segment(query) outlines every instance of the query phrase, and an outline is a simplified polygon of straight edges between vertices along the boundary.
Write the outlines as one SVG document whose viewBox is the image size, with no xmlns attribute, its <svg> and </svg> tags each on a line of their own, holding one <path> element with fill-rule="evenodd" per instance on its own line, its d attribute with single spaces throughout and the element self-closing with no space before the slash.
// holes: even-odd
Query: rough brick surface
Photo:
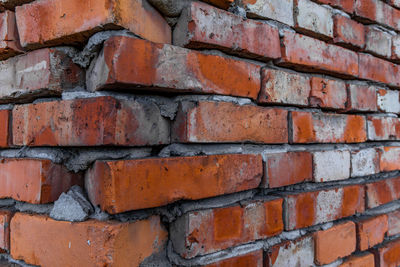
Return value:
<svg viewBox="0 0 400 267">
<path fill-rule="evenodd" d="M 351 47 L 362 48 L 365 46 L 365 29 L 363 25 L 351 19 L 341 15 L 334 15 L 334 42 L 343 45 Z"/>
<path fill-rule="evenodd" d="M 378 152 L 375 148 L 368 148 L 370 149 L 365 149 L 354 151 L 351 152 L 351 177 L 363 176 L 375 174 L 379 172 L 380 166 L 380 161 L 381 159 Z"/>
<path fill-rule="evenodd" d="M 380 165 L 380 171 L 392 171 L 399 170 L 400 168 L 400 147 L 383 147 L 385 148 L 379 150 L 379 154 L 380 156 L 379 158 L 380 162 L 379 167 Z"/>
<path fill-rule="evenodd" d="M 375 86 L 371 86 L 360 84 L 348 84 L 348 100 L 347 105 L 349 110 L 358 111 L 377 111 L 377 92 L 376 94 L 377 89 Z"/>
<path fill-rule="evenodd" d="M 356 0 L 316 0 L 316 2 L 318 2 L 322 4 L 327 4 L 341 9 L 349 13 L 353 13 L 354 9 L 354 5 Z"/>
<path fill-rule="evenodd" d="M 2 60 L 11 56 L 22 53 L 22 49 L 19 41 L 18 30 L 16 26 L 16 21 L 14 12 L 6 11 L 0 14 L 0 59 Z"/>
<path fill-rule="evenodd" d="M 385 83 L 391 86 L 399 87 L 400 83 L 397 78 L 399 74 L 400 70 L 399 66 L 390 62 L 373 56 L 365 53 L 359 53 L 359 78 L 364 79 Z"/>
<path fill-rule="evenodd" d="M 155 253 L 159 253 L 164 247 L 168 238 L 167 233 L 161 225 L 159 217 L 155 216 L 140 221 L 125 223 L 121 223 L 112 221 L 102 222 L 94 220 L 78 223 L 73 223 L 53 220 L 46 216 L 16 213 L 11 221 L 11 254 L 13 258 L 23 260 L 29 264 L 48 266 L 55 266 L 61 262 L 66 265 L 73 266 L 83 265 L 88 266 L 114 265 L 119 266 L 133 266 L 137 267 L 147 258 Z"/>
<path fill-rule="evenodd" d="M 243 3 L 247 11 L 247 15 L 250 17 L 259 18 L 264 18 L 276 20 L 282 23 L 286 24 L 290 26 L 294 26 L 293 11 L 294 3 L 293 5 L 293 0 L 244 0 Z"/>
<path fill-rule="evenodd" d="M 137 101 L 119 100 L 112 97 L 99 97 L 60 101 L 56 101 L 16 106 L 13 110 L 13 145 L 42 146 L 46 145 L 53 146 L 83 146 L 106 145 L 123 145 L 132 146 L 169 143 L 169 127 L 167 121 L 162 117 L 158 108 L 155 104 Z"/>
<path fill-rule="evenodd" d="M 377 103 L 379 110 L 383 112 L 394 113 L 400 113 L 400 100 L 399 91 L 394 90 L 390 90 L 380 89 L 377 92 Z"/>
<path fill-rule="evenodd" d="M 185 258 L 189 258 L 225 249 L 229 247 L 238 245 L 242 243 L 247 243 L 279 234 L 283 230 L 282 209 L 282 199 L 275 199 L 277 200 L 250 202 L 242 206 L 235 206 L 209 210 L 204 210 L 188 213 L 178 219 L 171 227 L 171 239 L 175 250 Z"/>
<path fill-rule="evenodd" d="M 257 250 L 257 251 L 227 259 L 219 262 L 205 265 L 203 266 L 207 267 L 242 267 L 246 266 L 257 267 L 263 267 L 263 250 Z"/>
<path fill-rule="evenodd" d="M 346 260 L 342 265 L 341 263 L 340 267 L 364 267 L 375 266 L 374 254 L 369 253 L 358 256 L 352 256 L 346 259 Z"/>
<path fill-rule="evenodd" d="M 157 44 L 142 40 L 129 37 L 112 37 L 105 42 L 103 50 L 89 71 L 87 84 L 89 90 L 111 89 L 124 87 L 136 90 L 136 87 L 153 87 L 163 89 L 163 91 L 223 94 L 228 95 L 256 98 L 260 89 L 260 67 L 254 64 L 214 55 L 209 55 L 173 46 Z"/>
<path fill-rule="evenodd" d="M 367 208 L 372 208 L 394 201 L 400 198 L 400 179 L 398 176 L 397 178 L 387 179 L 367 184 L 366 185 L 366 200 Z"/>
<path fill-rule="evenodd" d="M 388 219 L 387 215 L 383 215 L 372 218 L 363 220 L 356 223 L 357 227 L 357 232 L 358 248 L 361 250 L 366 250 L 382 242 L 388 230 Z"/>
<path fill-rule="evenodd" d="M 384 245 L 384 246 L 377 249 L 373 251 L 375 255 L 377 265 L 380 266 L 398 266 L 400 263 L 400 240 L 398 239 L 391 242 Z"/>
<path fill-rule="evenodd" d="M 379 55 L 384 57 L 389 58 L 391 57 L 392 45 L 392 35 L 389 34 L 383 31 L 378 28 L 372 27 L 366 27 L 366 43 L 365 50 L 368 52 Z"/>
<path fill-rule="evenodd" d="M 379 140 L 396 140 L 400 138 L 400 122 L 398 118 L 394 117 L 369 116 L 367 117 L 368 133 L 368 140 L 378 141 Z"/>
<path fill-rule="evenodd" d="M 318 77 L 311 77 L 311 92 L 309 100 L 309 104 L 314 107 L 317 107 L 333 109 L 344 109 L 346 104 L 347 98 L 347 90 L 346 85 L 343 81 L 322 78 Z"/>
<path fill-rule="evenodd" d="M 98 205 L 109 213 L 118 213 L 131 210 L 162 206 L 183 199 L 189 199 L 193 200 L 237 192 L 254 188 L 260 184 L 262 175 L 262 160 L 260 156 L 252 155 L 217 155 L 209 156 L 144 159 L 115 161 L 96 161 L 92 169 L 87 173 L 85 182 L 89 197 L 94 205 Z M 126 186 L 118 186 L 121 182 Z"/>
<path fill-rule="evenodd" d="M 29 48 L 36 48 L 44 45 L 75 44 L 83 43 L 88 37 L 102 28 L 109 29 L 114 29 L 127 28 L 137 35 L 155 42 L 166 43 L 171 43 L 171 30 L 164 18 L 159 15 L 156 10 L 145 1 L 141 0 L 113 0 L 109 1 L 105 0 L 89 0 L 83 2 L 79 0 L 66 1 L 60 0 L 43 0 L 34 2 L 16 8 L 16 14 L 21 46 Z M 36 20 L 45 16 L 46 20 Z"/>
<path fill-rule="evenodd" d="M 0 210 L 0 249 L 7 250 L 7 252 L 10 248 L 10 222 L 13 215 L 13 212 L 12 212 L 8 210 Z"/>
<path fill-rule="evenodd" d="M 0 147 L 8 147 L 10 142 L 9 141 L 10 137 L 11 137 L 9 132 L 10 122 L 10 113 L 12 113 L 8 110 L 0 110 Z"/>
<path fill-rule="evenodd" d="M 390 236 L 400 234 L 400 211 L 398 210 L 395 211 L 387 214 L 388 218 L 388 228 L 387 235 Z"/>
<path fill-rule="evenodd" d="M 315 182 L 325 182 L 337 180 L 341 180 L 346 179 L 350 177 L 350 151 L 323 151 L 319 152 L 313 152 L 313 178 Z"/>
</svg>

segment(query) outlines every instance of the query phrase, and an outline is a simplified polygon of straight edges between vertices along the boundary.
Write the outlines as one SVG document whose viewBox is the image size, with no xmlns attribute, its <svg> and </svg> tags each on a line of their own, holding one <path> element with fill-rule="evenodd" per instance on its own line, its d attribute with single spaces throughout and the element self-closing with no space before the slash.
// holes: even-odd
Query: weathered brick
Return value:
<svg viewBox="0 0 400 267">
<path fill-rule="evenodd" d="M 393 212 L 387 214 L 388 218 L 388 233 L 387 231 L 388 236 L 391 236 L 400 234 L 400 210 L 397 210 Z"/>
<path fill-rule="evenodd" d="M 8 251 L 10 248 L 10 222 L 12 217 L 14 213 L 12 211 L 8 210 L 0 210 L 0 250 L 4 250 Z"/>
<path fill-rule="evenodd" d="M 366 121 L 364 117 L 356 115 L 350 115 L 330 114 L 296 111 L 292 111 L 291 114 L 291 119 L 290 123 L 292 128 L 292 136 L 289 136 L 293 143 L 335 143 L 339 142 L 350 143 L 364 142 L 366 139 Z"/>
<path fill-rule="evenodd" d="M 375 266 L 374 255 L 370 253 L 366 253 L 368 254 L 358 255 L 354 255 L 346 259 L 339 267 L 371 267 Z"/>
<path fill-rule="evenodd" d="M 283 66 L 289 66 L 303 70 L 311 70 L 314 72 L 330 73 L 347 76 L 358 76 L 358 58 L 357 53 L 354 52 L 345 48 L 330 44 L 324 42 L 313 38 L 287 31 L 285 31 L 282 40 L 282 58 L 277 63 Z"/>
<path fill-rule="evenodd" d="M 395 178 L 387 179 L 372 183 L 366 184 L 366 200 L 367 208 L 374 208 L 381 205 L 394 201 L 400 198 L 400 177 Z"/>
<path fill-rule="evenodd" d="M 306 106 L 309 104 L 309 97 L 311 89 L 310 82 L 310 78 L 306 76 L 297 73 L 291 72 L 275 69 L 263 68 L 261 72 L 261 90 L 258 99 L 258 103 L 278 104 Z"/>
<path fill-rule="evenodd" d="M 285 196 L 284 209 L 285 230 L 293 230 L 331 221 L 350 216 L 364 211 L 364 187 L 357 185 L 319 191 L 304 192 Z"/>
<path fill-rule="evenodd" d="M 325 7 L 313 2 L 309 0 L 295 0 L 295 10 L 296 8 L 295 17 L 295 27 L 300 31 L 313 35 L 317 37 L 329 38 L 333 38 L 333 19 L 331 10 Z"/>
<path fill-rule="evenodd" d="M 265 267 L 270 267 L 293 266 L 314 266 L 314 243 L 313 236 L 309 235 L 293 241 L 287 241 L 272 247 L 266 252 L 265 257 Z"/>
<path fill-rule="evenodd" d="M 0 13 L 0 60 L 3 60 L 9 57 L 22 53 L 22 49 L 19 42 L 18 30 L 17 29 L 15 16 L 14 12 L 8 11 L 4 11 L 6 12 Z"/>
<path fill-rule="evenodd" d="M 384 215 L 362 220 L 356 222 L 357 228 L 357 235 L 358 249 L 363 251 L 368 249 L 382 242 L 383 242 L 385 236 L 388 229 L 388 217 L 384 213 Z"/>
<path fill-rule="evenodd" d="M 203 265 L 201 266 L 210 267 L 263 267 L 263 250 L 259 250 L 252 252 L 242 255 L 237 256 L 211 264 Z"/>
<path fill-rule="evenodd" d="M 196 211 L 185 214 L 172 224 L 171 229 L 171 238 L 175 251 L 185 258 L 191 258 L 221 250 L 244 243 L 247 243 L 279 234 L 283 230 L 282 211 L 282 199 L 273 199 L 275 200 L 257 201 L 252 201 L 242 206 L 238 205 L 229 207 Z"/>
<path fill-rule="evenodd" d="M 343 10 L 347 12 L 348 13 L 353 13 L 354 9 L 355 0 L 314 0 L 322 4 L 327 4 L 332 6 Z"/>
<path fill-rule="evenodd" d="M 377 92 L 376 94 L 377 89 L 375 86 L 371 86 L 362 84 L 348 84 L 348 98 L 347 109 L 354 111 L 377 111 Z"/>
<path fill-rule="evenodd" d="M 387 0 L 387 2 L 396 7 L 400 8 L 400 0 Z"/>
<path fill-rule="evenodd" d="M 255 18 L 270 19 L 275 20 L 290 26 L 294 26 L 294 16 L 293 12 L 294 6 L 293 0 L 244 0 L 242 1 L 247 12 L 247 16 L 251 18 Z"/>
<path fill-rule="evenodd" d="M 16 106 L 13 111 L 13 145 L 42 146 L 85 146 L 108 145 L 128 145 L 133 146 L 137 145 L 164 144 L 169 142 L 169 126 L 167 120 L 161 116 L 159 109 L 156 105 L 138 100 L 119 100 L 111 96 L 47 102 Z"/>
<path fill-rule="evenodd" d="M 271 108 L 266 108 L 249 105 L 241 105 L 225 102 L 211 102 L 201 101 L 199 102 L 182 102 L 178 111 L 175 121 L 172 126 L 172 141 L 183 142 L 209 143 L 218 142 L 244 142 L 267 143 L 288 143 L 287 117 L 288 113 L 285 109 Z"/>
<path fill-rule="evenodd" d="M 376 262 L 376 266 L 389 267 L 399 266 L 400 264 L 400 239 L 396 239 L 396 240 L 390 242 L 385 244 L 385 245 L 376 249 L 372 251 L 375 255 Z"/>
<path fill-rule="evenodd" d="M 4 148 L 9 146 L 9 140 L 11 137 L 9 130 L 10 125 L 9 125 L 11 120 L 10 117 L 10 110 L 0 110 L 0 147 Z"/>
<path fill-rule="evenodd" d="M 341 44 L 350 47 L 363 48 L 365 45 L 365 30 L 363 25 L 351 19 L 341 15 L 334 15 L 334 37 L 333 42 Z"/>
<path fill-rule="evenodd" d="M 84 74 L 82 70 L 76 65 L 72 61 L 64 52 L 55 48 L 46 48 L 27 53 L 27 54 L 11 58 L 4 61 L 0 61 L 0 103 L 19 102 L 26 102 L 31 100 L 40 96 L 59 96 L 65 90 L 73 88 L 77 86 L 83 86 Z"/>
<path fill-rule="evenodd" d="M 228 53 L 236 54 L 245 57 L 263 59 L 275 59 L 281 57 L 279 34 L 277 28 L 270 25 L 249 19 L 245 20 L 240 16 L 235 15 L 229 12 L 218 9 L 200 2 L 192 2 L 183 13 L 174 29 L 173 36 L 174 44 L 190 48 L 197 48 L 220 49 Z"/>
<path fill-rule="evenodd" d="M 177 92 L 210 93 L 256 98 L 260 89 L 260 66 L 250 63 L 214 55 L 209 55 L 175 46 L 156 44 L 143 40 L 130 37 L 112 37 L 104 43 L 104 47 L 98 58 L 94 60 L 88 74 L 87 85 L 89 90 L 115 89 L 127 88 L 131 90 L 145 89 L 150 90 L 159 90 Z"/>
<path fill-rule="evenodd" d="M 127 28 L 132 32 L 144 38 L 154 42 L 167 43 L 171 43 L 171 30 L 169 26 L 162 16 L 150 5 L 146 1 L 140 0 L 126 0 L 122 1 L 114 0 L 89 0 L 85 1 L 75 0 L 66 1 L 62 0 L 43 0 L 34 2 L 16 8 L 16 13 L 17 23 L 21 45 L 26 48 L 33 49 L 44 46 L 50 46 L 72 44 L 80 44 L 85 42 L 89 36 L 104 29 L 114 29 Z M 36 18 L 46 18 L 46 20 L 39 20 Z"/>
<path fill-rule="evenodd" d="M 344 257 L 349 255 L 356 250 L 356 228 L 354 223 L 352 221 L 336 225 L 329 229 L 328 230 L 320 231 L 314 234 L 315 244 L 315 262 L 319 265 L 328 264 L 334 262 L 336 259 Z"/>
<path fill-rule="evenodd" d="M 400 170 L 400 147 L 383 147 L 383 148 L 379 150 L 380 170 L 381 171 L 383 172 L 388 171 L 393 171 Z"/>
<path fill-rule="evenodd" d="M 380 89 L 378 90 L 377 91 L 377 105 L 379 110 L 383 112 L 392 113 L 400 113 L 400 100 L 399 91 L 395 90 L 392 90 Z"/>
<path fill-rule="evenodd" d="M 350 177 L 350 151 L 322 151 L 320 152 L 313 152 L 313 178 L 315 182 L 325 182 L 338 180 L 342 180 L 346 179 Z"/>
<path fill-rule="evenodd" d="M 312 180 L 312 154 L 308 152 L 288 152 L 284 153 L 275 153 L 266 155 L 266 169 L 263 180 L 262 185 L 264 187 L 274 188 L 303 182 Z"/>
<path fill-rule="evenodd" d="M 366 29 L 366 42 L 365 51 L 382 56 L 389 58 L 391 57 L 392 43 L 392 35 L 379 29 L 379 28 L 372 26 L 368 26 L 364 29 Z"/>
<path fill-rule="evenodd" d="M 392 117 L 369 116 L 368 116 L 367 118 L 368 132 L 368 140 L 376 141 L 387 140 L 398 140 L 400 137 L 400 121 L 398 118 Z"/>
<path fill-rule="evenodd" d="M 351 151 L 351 177 L 364 176 L 375 174 L 379 172 L 379 153 L 373 148 L 366 148 L 368 149 L 363 149 L 355 151 Z"/>
<path fill-rule="evenodd" d="M 53 220 L 46 216 L 16 213 L 11 221 L 11 254 L 14 259 L 23 260 L 29 264 L 45 266 L 58 266 L 61 262 L 66 266 L 128 266 L 137 267 L 147 258 L 154 254 L 160 253 L 165 248 L 168 237 L 168 233 L 163 229 L 159 217 L 153 216 L 144 220 L 126 223 L 122 223 L 115 221 L 108 221 L 104 222 L 93 220 L 76 223 Z"/>
<path fill-rule="evenodd" d="M 345 104 L 347 100 L 347 91 L 346 84 L 342 81 L 323 78 L 317 77 L 311 77 L 311 92 L 309 100 L 311 106 L 316 107 L 338 109 L 345 109 Z"/>
<path fill-rule="evenodd" d="M 368 54 L 360 53 L 359 56 L 359 78 L 379 82 L 385 83 L 391 86 L 400 87 L 400 82 L 398 78 L 397 78 L 400 74 L 400 67 L 397 65 L 388 61 L 378 58 Z"/>
<path fill-rule="evenodd" d="M 234 154 L 232 155 L 221 155 L 186 157 L 158 158 L 112 161 L 96 161 L 93 166 L 88 172 L 85 179 L 86 188 L 90 199 L 94 205 L 100 205 L 101 209 L 113 214 L 131 210 L 162 206 L 182 199 L 193 200 L 205 198 L 242 191 L 255 188 L 260 184 L 263 172 L 262 159 L 260 155 L 248 155 Z"/>
<path fill-rule="evenodd" d="M 386 26 L 396 29 L 400 29 L 399 18 L 399 11 L 387 4 L 382 1 L 378 0 L 356 0 L 354 10 L 355 8 L 355 15 L 359 17 L 364 20 L 372 22 L 377 22 Z"/>
<path fill-rule="evenodd" d="M 55 164 L 49 160 L 33 159 L 6 159 L 2 158 L 0 162 L 0 198 L 9 198 L 34 204 L 40 204 L 49 203 L 57 200 L 61 193 L 67 191 L 72 186 L 77 184 L 82 185 L 82 178 L 81 174 L 75 174 L 67 171 L 67 169 L 61 165 Z"/>
<path fill-rule="evenodd" d="M 223 9 L 228 9 L 231 5 L 232 4 L 234 3 L 234 0 L 202 0 L 202 1 L 216 6 Z"/>
<path fill-rule="evenodd" d="M 394 35 L 396 36 L 392 36 L 392 42 L 391 55 L 391 59 L 395 60 L 397 63 L 400 59 L 400 35 Z"/>
<path fill-rule="evenodd" d="M 9 9 L 11 10 L 15 10 L 15 7 L 18 6 L 35 1 L 33 0 L 1 0 L 0 3 L 0 7 L 3 8 Z"/>
</svg>

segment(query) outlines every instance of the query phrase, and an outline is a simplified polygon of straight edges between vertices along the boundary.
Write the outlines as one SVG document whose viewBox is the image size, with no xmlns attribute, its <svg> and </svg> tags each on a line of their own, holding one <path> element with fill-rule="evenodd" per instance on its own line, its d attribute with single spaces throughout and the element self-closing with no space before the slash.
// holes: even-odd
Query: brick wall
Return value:
<svg viewBox="0 0 400 267">
<path fill-rule="evenodd" d="M 0 266 L 71 266 L 196 267 L 377 266 L 400 266 L 400 0 L 202 0 L 0 0 Z"/>
</svg>

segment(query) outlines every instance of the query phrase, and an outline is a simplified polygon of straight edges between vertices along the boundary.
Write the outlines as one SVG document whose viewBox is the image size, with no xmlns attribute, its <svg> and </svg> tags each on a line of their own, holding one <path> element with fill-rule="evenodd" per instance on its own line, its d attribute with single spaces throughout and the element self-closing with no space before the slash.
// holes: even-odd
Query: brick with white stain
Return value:
<svg viewBox="0 0 400 267">
<path fill-rule="evenodd" d="M 376 141 L 391 140 L 396 140 L 400 139 L 400 133 L 398 133 L 398 129 L 400 129 L 400 122 L 399 118 L 395 117 L 368 116 L 367 119 L 368 136 L 368 140 Z"/>
<path fill-rule="evenodd" d="M 397 61 L 400 60 L 400 35 L 394 35 L 392 38 L 391 56 L 392 59 Z"/>
<path fill-rule="evenodd" d="M 309 99 L 310 105 L 314 107 L 328 108 L 337 109 L 344 109 L 347 99 L 347 90 L 346 85 L 343 81 L 324 78 L 318 77 L 311 77 L 311 91 Z"/>
<path fill-rule="evenodd" d="M 364 149 L 351 152 L 351 177 L 363 176 L 375 174 L 379 172 L 379 155 L 376 149 L 374 148 L 367 148 L 369 149 Z"/>
<path fill-rule="evenodd" d="M 378 28 L 373 26 L 368 26 L 370 27 L 366 27 L 366 43 L 365 50 L 368 52 L 372 53 L 389 58 L 391 57 L 392 43 L 392 35 Z"/>
<path fill-rule="evenodd" d="M 243 0 L 244 7 L 245 7 L 247 12 L 247 16 L 251 18 L 255 18 L 270 19 L 275 20 L 290 26 L 294 26 L 293 13 L 293 0 Z"/>
<path fill-rule="evenodd" d="M 348 84 L 348 98 L 347 109 L 354 111 L 377 111 L 377 92 L 376 94 L 377 88 L 374 86 L 370 86 L 366 84 L 360 84 L 357 83 L 353 84 Z"/>
<path fill-rule="evenodd" d="M 384 147 L 380 149 L 379 148 L 379 152 L 380 158 L 379 156 L 380 162 L 380 170 L 384 172 L 389 171 L 395 171 L 400 169 L 400 147 Z"/>
<path fill-rule="evenodd" d="M 388 236 L 391 236 L 400 234 L 400 210 L 397 210 L 388 214 Z"/>
<path fill-rule="evenodd" d="M 379 89 L 377 92 L 377 101 L 378 109 L 383 112 L 392 113 L 400 113 L 400 100 L 399 91 L 393 90 Z"/>
<path fill-rule="evenodd" d="M 333 40 L 335 43 L 339 43 L 345 46 L 363 48 L 365 44 L 365 32 L 363 24 L 359 23 L 352 19 L 341 15 L 337 13 L 334 17 L 334 38 Z"/>
<path fill-rule="evenodd" d="M 325 182 L 346 179 L 350 177 L 350 151 L 323 151 L 319 152 L 313 152 L 313 177 L 315 182 Z"/>
</svg>

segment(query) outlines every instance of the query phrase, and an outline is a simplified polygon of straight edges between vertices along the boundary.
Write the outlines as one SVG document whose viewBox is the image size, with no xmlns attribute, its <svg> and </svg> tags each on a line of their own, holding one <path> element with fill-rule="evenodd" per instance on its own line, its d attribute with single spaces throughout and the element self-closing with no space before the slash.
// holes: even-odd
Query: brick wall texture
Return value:
<svg viewBox="0 0 400 267">
<path fill-rule="evenodd" d="M 0 266 L 32 266 L 200 267 L 399 267 L 400 261 L 400 0 L 0 0 Z"/>
</svg>

